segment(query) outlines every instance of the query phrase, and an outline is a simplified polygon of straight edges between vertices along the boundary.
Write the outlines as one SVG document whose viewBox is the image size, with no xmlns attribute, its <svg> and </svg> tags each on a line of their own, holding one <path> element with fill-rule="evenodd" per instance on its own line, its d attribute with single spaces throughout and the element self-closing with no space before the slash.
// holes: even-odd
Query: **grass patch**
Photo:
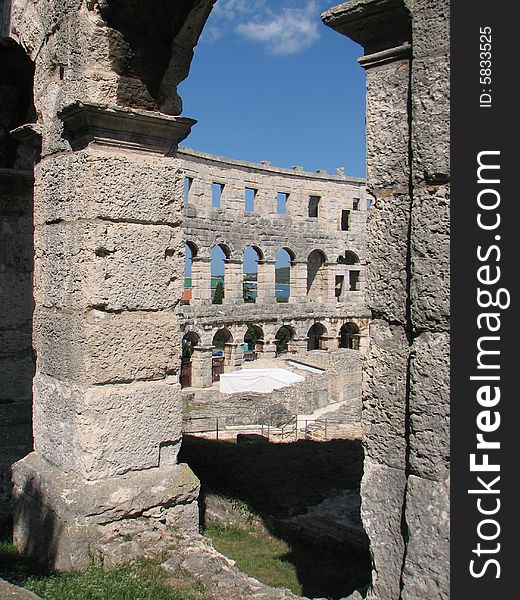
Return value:
<svg viewBox="0 0 520 600">
<path fill-rule="evenodd" d="M 288 588 L 298 595 L 302 595 L 302 587 L 298 580 L 297 574 L 293 565 L 286 561 L 285 557 L 292 550 L 286 542 L 258 532 L 245 530 L 232 525 L 209 525 L 205 531 L 205 535 L 211 539 L 216 549 L 226 556 L 236 561 L 237 567 L 243 572 L 270 586 Z"/>
<path fill-rule="evenodd" d="M 210 600 L 199 584 L 190 582 L 190 589 L 172 587 L 168 574 L 162 570 L 158 562 L 142 560 L 105 569 L 99 565 L 92 565 L 84 569 L 68 573 L 42 573 L 37 566 L 19 555 L 12 544 L 8 542 L 0 542 L 0 577 L 30 590 L 46 600 Z"/>
</svg>

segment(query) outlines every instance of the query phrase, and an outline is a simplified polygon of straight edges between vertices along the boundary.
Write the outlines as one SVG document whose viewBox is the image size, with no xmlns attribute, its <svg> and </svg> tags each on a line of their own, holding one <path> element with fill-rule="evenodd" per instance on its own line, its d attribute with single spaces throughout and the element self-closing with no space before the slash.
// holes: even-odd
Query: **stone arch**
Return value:
<svg viewBox="0 0 520 600">
<path fill-rule="evenodd" d="M 351 265 L 358 264 L 360 260 L 359 257 L 354 251 L 350 250 L 346 250 L 344 254 L 344 264 Z"/>
<path fill-rule="evenodd" d="M 254 324 L 249 324 L 244 335 L 244 343 L 247 344 L 247 352 L 244 347 L 244 360 L 253 360 L 257 357 L 256 353 L 262 351 L 264 340 L 264 331 L 261 326 Z"/>
<path fill-rule="evenodd" d="M 327 272 L 326 264 L 327 260 L 326 254 L 321 249 L 315 249 L 307 256 L 307 295 L 310 300 L 315 301 L 322 302 L 326 301 L 328 289 Z"/>
<path fill-rule="evenodd" d="M 289 325 L 283 324 L 277 331 L 275 335 L 275 342 L 277 354 L 281 354 L 286 353 L 291 351 L 291 342 L 295 337 L 295 330 Z"/>
<path fill-rule="evenodd" d="M 323 339 L 327 334 L 327 329 L 323 323 L 317 322 L 312 325 L 308 331 L 307 336 L 308 340 L 307 344 L 307 348 L 309 351 L 313 350 L 322 349 L 323 345 Z"/>
<path fill-rule="evenodd" d="M 359 350 L 360 348 L 360 332 L 359 328 L 355 322 L 349 322 L 342 325 L 339 332 L 339 348 L 345 348 Z"/>
<path fill-rule="evenodd" d="M 223 243 L 218 243 L 213 248 L 211 252 L 211 296 L 213 304 L 221 304 L 226 294 L 226 264 L 231 255 L 231 251 L 228 245 Z"/>
<path fill-rule="evenodd" d="M 295 261 L 295 254 L 290 248 L 282 247 L 277 251 L 275 261 L 275 297 L 277 302 L 288 302 L 291 295 L 291 277 L 293 265 Z"/>
<path fill-rule="evenodd" d="M 213 336 L 212 341 L 212 345 L 217 349 L 224 349 L 226 343 L 233 343 L 233 336 L 230 330 L 226 327 L 221 327 L 223 328 L 218 329 Z"/>
<path fill-rule="evenodd" d="M 194 347 L 200 345 L 201 339 L 199 335 L 195 331 L 191 330 L 185 333 L 182 339 L 182 359 L 185 363 L 190 360 L 193 352 Z"/>
<path fill-rule="evenodd" d="M 182 302 L 185 304 L 189 304 L 193 296 L 193 289 L 198 287 L 199 283 L 198 278 L 199 274 L 195 268 L 194 270 L 194 259 L 197 258 L 199 250 L 196 244 L 191 241 L 185 241 L 185 256 L 184 277 L 184 281 L 182 297 Z"/>
<path fill-rule="evenodd" d="M 182 102 L 177 92 L 177 85 L 187 77 L 193 56 L 193 50 L 216 0 L 201 0 L 195 3 L 188 0 L 173 2 L 165 0 L 151 0 L 145 3 L 138 0 L 106 0 L 96 4 L 103 19 L 113 31 L 108 33 L 109 54 L 113 69 L 119 74 L 117 100 L 120 105 L 159 111 L 163 113 L 177 115 L 182 112 Z"/>
<path fill-rule="evenodd" d="M 243 278 L 242 282 L 243 286 L 243 299 L 245 303 L 256 303 L 258 296 L 258 285 L 263 265 L 264 255 L 262 251 L 258 246 L 250 245 L 243 251 L 243 264 L 242 266 Z"/>
</svg>

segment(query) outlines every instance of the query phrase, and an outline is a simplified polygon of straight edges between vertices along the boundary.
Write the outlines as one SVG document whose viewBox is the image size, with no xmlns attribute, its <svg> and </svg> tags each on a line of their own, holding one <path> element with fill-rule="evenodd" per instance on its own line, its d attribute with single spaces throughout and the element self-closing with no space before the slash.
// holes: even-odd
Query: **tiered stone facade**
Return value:
<svg viewBox="0 0 520 600">
<path fill-rule="evenodd" d="M 364 302 L 367 200 L 364 180 L 324 172 L 310 173 L 298 168 L 288 169 L 227 159 L 183 148 L 177 152 L 187 181 L 183 224 L 185 239 L 192 250 L 191 299 L 177 310 L 184 331 L 195 335 L 198 342 L 193 355 L 194 387 L 211 386 L 210 364 L 212 341 L 216 332 L 225 329 L 230 335 L 226 367 L 230 370 L 240 367 L 245 334 L 251 325 L 263 335 L 257 344 L 257 354 L 268 357 L 276 354 L 275 337 L 282 326 L 288 328 L 292 336 L 289 346 L 290 352 L 307 352 L 309 331 L 315 324 L 322 324 L 318 343 L 321 349 L 334 350 L 345 345 L 340 329 L 349 322 L 358 335 L 357 349 L 366 350 L 368 317 Z M 211 252 L 218 244 L 226 250 L 224 285 L 225 293 L 222 304 L 211 304 Z M 257 296 L 255 302 L 245 302 L 242 291 L 244 252 L 249 247 L 255 248 L 258 256 Z M 283 248 L 290 256 L 290 291 L 288 302 L 277 302 L 275 295 L 275 264 L 277 252 Z M 256 190 L 254 211 L 245 211 L 245 188 Z M 212 184 L 221 185 L 220 208 L 212 207 Z M 286 194 L 285 215 L 277 211 L 278 193 Z M 319 199 L 317 216 L 308 216 L 311 199 Z M 318 253 L 324 260 L 313 270 L 312 258 Z"/>
</svg>

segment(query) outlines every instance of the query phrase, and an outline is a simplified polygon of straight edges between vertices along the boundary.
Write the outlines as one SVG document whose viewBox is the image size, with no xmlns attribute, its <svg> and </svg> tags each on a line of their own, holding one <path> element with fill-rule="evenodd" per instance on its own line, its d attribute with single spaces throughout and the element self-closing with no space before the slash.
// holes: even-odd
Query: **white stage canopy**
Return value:
<svg viewBox="0 0 520 600">
<path fill-rule="evenodd" d="M 269 369 L 246 369 L 229 373 L 225 373 L 220 376 L 220 392 L 228 394 L 234 393 L 245 392 L 268 393 L 280 388 L 304 381 L 304 377 L 286 370 L 278 368 L 271 368 Z"/>
</svg>

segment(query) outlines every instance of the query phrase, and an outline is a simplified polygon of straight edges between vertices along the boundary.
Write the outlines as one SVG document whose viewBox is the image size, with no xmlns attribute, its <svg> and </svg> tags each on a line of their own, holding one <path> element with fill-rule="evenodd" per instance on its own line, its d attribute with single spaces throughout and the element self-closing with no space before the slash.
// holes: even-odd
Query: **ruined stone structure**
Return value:
<svg viewBox="0 0 520 600">
<path fill-rule="evenodd" d="M 176 85 L 187 76 L 195 45 L 215 0 L 0 0 L 0 97 L 4 108 L 0 122 L 0 213 L 2 232 L 0 283 L 7 299 L 0 308 L 2 432 L 15 431 L 4 442 L 3 469 L 30 450 L 31 440 L 15 430 L 27 431 L 33 374 L 34 451 L 14 465 L 15 541 L 20 549 L 63 568 L 87 563 L 91 546 L 110 524 L 130 518 L 154 519 L 195 530 L 198 482 L 187 467 L 176 463 L 182 433 L 180 380 L 182 336 L 189 333 L 201 356 L 192 376 L 206 387 L 212 332 L 226 329 L 228 369 L 239 365 L 244 331 L 249 325 L 262 329 L 256 351 L 272 353 L 277 330 L 284 324 L 291 329 L 290 351 L 341 346 L 341 327 L 354 322 L 360 331 L 343 330 L 344 340 L 366 332 L 368 314 L 363 304 L 363 285 L 372 319 L 364 376 L 363 428 L 366 459 L 362 490 L 362 513 L 373 556 L 372 600 L 448 598 L 448 325 L 448 213 L 449 176 L 448 145 L 448 3 L 444 0 L 357 0 L 327 11 L 324 22 L 365 46 L 361 62 L 367 73 L 367 148 L 368 188 L 377 200 L 369 215 L 367 252 L 359 229 L 366 214 L 362 184 L 346 178 L 228 162 L 177 148 L 195 122 L 182 116 Z M 212 305 L 208 260 L 212 245 L 220 245 L 226 258 L 223 305 Z M 257 248 L 258 266 L 255 302 L 241 303 L 242 255 L 246 244 Z M 290 302 L 276 303 L 274 261 L 278 247 L 291 250 Z M 183 304 L 185 242 L 190 242 L 193 259 L 191 298 Z M 244 214 L 244 188 L 251 189 L 260 213 Z M 221 209 L 210 207 L 210 184 L 221 185 Z M 275 193 L 288 194 L 286 215 L 275 215 Z M 349 231 L 339 211 L 350 211 Z M 184 208 L 186 177 L 192 181 Z M 219 221 L 218 236 L 208 224 Z M 240 221 L 243 236 L 235 236 Z"/>
<path fill-rule="evenodd" d="M 449 154 L 449 3 L 445 0 L 357 0 L 337 6 L 323 15 L 325 23 L 363 45 L 366 53 L 360 60 L 367 77 L 367 187 L 377 198 L 368 221 L 367 302 L 374 316 L 370 326 L 370 345 L 365 368 L 365 387 L 362 418 L 366 458 L 362 488 L 362 518 L 371 542 L 374 569 L 370 598 L 380 600 L 449 598 Z"/>
<path fill-rule="evenodd" d="M 177 312 L 184 333 L 190 335 L 194 345 L 191 385 L 202 388 L 211 385 L 211 358 L 214 335 L 219 331 L 226 333 L 225 370 L 234 370 L 242 365 L 244 337 L 250 327 L 257 331 L 256 356 L 271 357 L 276 356 L 276 337 L 282 326 L 291 336 L 288 346 L 289 352 L 303 352 L 316 348 L 332 350 L 342 347 L 354 347 L 364 352 L 367 343 L 368 321 L 364 300 L 365 272 L 365 236 L 367 205 L 364 181 L 339 174 L 332 176 L 324 172 L 307 173 L 298 168 L 290 170 L 221 158 L 182 148 L 177 154 L 186 178 L 183 227 L 192 262 L 190 299 L 179 306 Z M 217 245 L 225 254 L 224 297 L 221 304 L 211 304 L 211 252 Z M 275 264 L 279 251 L 288 253 L 290 261 L 286 302 L 277 302 Z M 256 254 L 257 272 L 254 298 L 243 298 L 244 254 L 249 247 Z M 251 212 L 245 210 L 246 189 L 251 190 L 254 201 Z M 218 199 L 214 198 L 211 186 L 218 186 Z"/>
</svg>

